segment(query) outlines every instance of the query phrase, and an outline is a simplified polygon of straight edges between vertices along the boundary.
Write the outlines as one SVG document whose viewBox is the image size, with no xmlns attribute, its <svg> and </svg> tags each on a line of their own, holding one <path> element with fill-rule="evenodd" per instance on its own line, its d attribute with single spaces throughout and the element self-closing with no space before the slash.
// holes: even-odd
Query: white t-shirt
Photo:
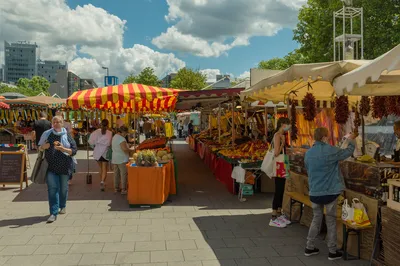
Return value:
<svg viewBox="0 0 400 266">
<path fill-rule="evenodd" d="M 112 163 L 115 164 L 126 164 L 129 160 L 129 154 L 125 153 L 121 148 L 121 143 L 126 142 L 126 139 L 120 135 L 118 134 L 117 134 L 113 137 L 112 142 L 112 152 L 113 150 L 112 157 Z"/>
<path fill-rule="evenodd" d="M 108 150 L 111 145 L 112 137 L 112 132 L 108 130 L 107 129 L 106 134 L 103 135 L 101 132 L 101 129 L 98 129 L 95 131 L 90 135 L 89 142 L 90 145 L 95 146 L 93 154 L 94 160 L 98 160 L 102 157 L 105 159 Z"/>
</svg>

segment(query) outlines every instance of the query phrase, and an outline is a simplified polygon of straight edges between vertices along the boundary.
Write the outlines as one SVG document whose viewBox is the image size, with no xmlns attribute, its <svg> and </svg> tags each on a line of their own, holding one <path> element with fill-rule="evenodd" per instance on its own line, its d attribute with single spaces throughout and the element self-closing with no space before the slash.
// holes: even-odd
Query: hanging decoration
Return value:
<svg viewBox="0 0 400 266">
<path fill-rule="evenodd" d="M 377 97 L 373 97 L 372 104 L 372 114 L 373 118 L 377 118 L 381 119 L 383 117 L 387 116 L 387 110 L 385 106 L 386 98 L 385 96 L 375 96 Z"/>
<path fill-rule="evenodd" d="M 397 111 L 397 97 L 386 97 L 385 101 L 386 113 L 388 115 L 396 115 Z"/>
<path fill-rule="evenodd" d="M 370 107 L 370 102 L 371 102 L 369 97 L 367 96 L 362 96 L 360 103 L 360 110 L 359 110 L 361 115 L 364 116 L 368 116 L 369 113 L 371 108 Z"/>
<path fill-rule="evenodd" d="M 297 119 L 296 116 L 296 106 L 297 104 L 295 100 L 292 100 L 291 103 L 291 134 L 290 136 L 292 141 L 295 143 L 298 137 Z"/>
<path fill-rule="evenodd" d="M 358 130 L 361 125 L 361 118 L 358 108 L 358 102 L 355 109 L 354 127 L 354 132 L 357 133 L 358 133 Z"/>
<path fill-rule="evenodd" d="M 316 108 L 316 100 L 313 94 L 311 93 L 307 93 L 303 99 L 304 115 L 305 119 L 308 121 L 314 121 L 315 118 L 317 113 Z"/>
<path fill-rule="evenodd" d="M 344 124 L 347 122 L 349 115 L 349 106 L 348 97 L 346 96 L 340 96 L 340 97 L 336 99 L 335 108 L 335 119 L 338 124 Z"/>
</svg>

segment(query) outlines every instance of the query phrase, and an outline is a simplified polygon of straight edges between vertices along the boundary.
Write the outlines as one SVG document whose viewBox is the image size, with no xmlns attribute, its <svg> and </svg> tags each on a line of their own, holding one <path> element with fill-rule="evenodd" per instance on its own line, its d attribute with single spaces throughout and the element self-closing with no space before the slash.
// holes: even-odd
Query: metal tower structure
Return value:
<svg viewBox="0 0 400 266">
<path fill-rule="evenodd" d="M 342 0 L 344 6 L 340 10 L 333 12 L 333 27 L 334 55 L 334 61 L 360 59 L 364 59 L 364 48 L 363 25 L 363 8 L 356 8 L 352 6 L 353 2 L 352 0 Z M 336 37 L 336 28 L 337 22 L 339 22 L 342 21 L 342 34 Z M 353 31 L 353 24 L 357 24 L 361 25 L 358 33 Z"/>
</svg>

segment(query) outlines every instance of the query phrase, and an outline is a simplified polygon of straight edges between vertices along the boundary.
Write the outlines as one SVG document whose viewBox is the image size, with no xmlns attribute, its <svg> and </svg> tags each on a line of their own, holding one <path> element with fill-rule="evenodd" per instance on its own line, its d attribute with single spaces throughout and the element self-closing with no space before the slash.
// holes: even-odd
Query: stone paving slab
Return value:
<svg viewBox="0 0 400 266">
<path fill-rule="evenodd" d="M 125 197 L 112 191 L 112 174 L 110 173 L 107 180 L 106 192 L 100 192 L 96 163 L 90 158 L 90 169 L 93 175 L 93 184 L 89 185 L 85 183 L 86 168 L 85 153 L 80 151 L 77 157 L 79 162 L 77 172 L 73 179 L 70 189 L 66 215 L 60 215 L 54 224 L 46 224 L 48 209 L 46 185 L 33 185 L 19 193 L 18 189 L 6 187 L 0 191 L 0 265 L 33 265 L 37 266 L 70 265 L 177 266 L 215 266 L 264 265 L 268 266 L 287 265 L 293 266 L 346 265 L 363 266 L 369 264 L 364 261 L 340 261 L 331 262 L 327 260 L 327 249 L 323 241 L 318 241 L 321 251 L 320 255 L 308 258 L 303 255 L 308 228 L 295 223 L 284 229 L 272 228 L 268 226 L 271 213 L 271 194 L 257 194 L 241 204 L 236 196 L 229 194 L 224 186 L 216 180 L 210 171 L 194 152 L 188 150 L 187 145 L 177 143 L 174 147 L 178 163 L 178 187 L 179 195 L 170 197 L 171 201 L 160 208 L 152 209 L 145 208 L 133 209 L 129 208 Z M 32 154 L 29 159 L 34 162 L 36 155 Z"/>
</svg>

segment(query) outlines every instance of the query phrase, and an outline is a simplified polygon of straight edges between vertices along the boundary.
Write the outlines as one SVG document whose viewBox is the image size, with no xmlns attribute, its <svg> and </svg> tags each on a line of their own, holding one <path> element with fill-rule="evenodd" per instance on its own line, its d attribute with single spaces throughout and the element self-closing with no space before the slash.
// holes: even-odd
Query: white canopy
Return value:
<svg viewBox="0 0 400 266">
<path fill-rule="evenodd" d="M 277 102 L 285 102 L 291 94 L 298 100 L 302 100 L 307 92 L 312 92 L 318 102 L 327 102 L 328 107 L 336 95 L 349 95 L 349 101 L 354 102 L 358 101 L 360 95 L 381 96 L 400 95 L 400 44 L 394 49 L 374 60 L 348 60 L 335 62 L 323 63 L 303 64 L 293 65 L 289 68 L 272 76 L 262 80 L 241 93 L 242 100 L 256 100 Z"/>
<path fill-rule="evenodd" d="M 339 77 L 333 81 L 333 85 L 337 94 L 340 95 L 345 94 L 369 96 L 385 96 L 400 95 L 400 44 L 393 49 L 372 61 L 367 64 L 365 64 L 354 70 Z"/>
</svg>

